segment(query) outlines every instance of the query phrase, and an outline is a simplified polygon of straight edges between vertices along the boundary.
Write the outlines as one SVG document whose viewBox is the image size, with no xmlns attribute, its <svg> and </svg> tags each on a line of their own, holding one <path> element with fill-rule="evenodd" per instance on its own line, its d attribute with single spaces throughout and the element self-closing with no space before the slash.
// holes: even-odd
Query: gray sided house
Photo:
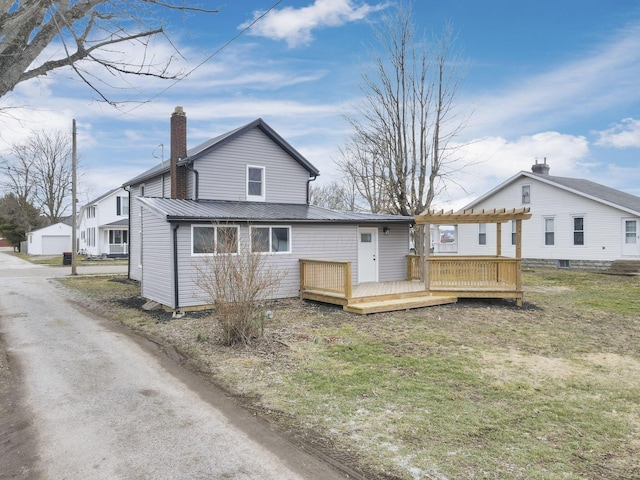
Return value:
<svg viewBox="0 0 640 480">
<path fill-rule="evenodd" d="M 158 165 L 124 184 L 130 194 L 130 238 L 129 277 L 141 282 L 142 296 L 177 311 L 207 304 L 196 284 L 197 267 L 206 261 L 205 256 L 216 254 L 203 250 L 199 240 L 205 232 L 234 231 L 242 244 L 257 235 L 266 240 L 260 250 L 268 256 L 268 261 L 283 271 L 284 277 L 273 298 L 298 297 L 300 286 L 300 259 L 352 262 L 352 283 L 376 282 L 404 280 L 407 275 L 406 257 L 409 252 L 409 232 L 413 217 L 340 212 L 309 205 L 309 183 L 319 175 L 319 171 L 263 121 L 259 119 L 188 150 L 186 146 L 186 117 L 181 107 L 177 107 L 171 118 L 171 158 L 167 165 Z"/>
</svg>

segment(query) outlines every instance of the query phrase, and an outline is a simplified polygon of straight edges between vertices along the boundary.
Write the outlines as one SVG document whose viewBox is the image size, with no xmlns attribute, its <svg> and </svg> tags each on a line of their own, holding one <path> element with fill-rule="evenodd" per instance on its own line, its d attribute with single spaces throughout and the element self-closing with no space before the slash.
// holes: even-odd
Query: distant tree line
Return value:
<svg viewBox="0 0 640 480">
<path fill-rule="evenodd" d="M 26 239 L 26 235 L 29 231 L 45 226 L 57 223 L 66 217 L 70 203 L 71 183 L 71 135 L 61 131 L 38 131 L 29 136 L 25 141 L 12 145 L 7 155 L 0 157 L 0 188 L 4 194 L 0 199 L 0 234 L 15 247 Z"/>
</svg>

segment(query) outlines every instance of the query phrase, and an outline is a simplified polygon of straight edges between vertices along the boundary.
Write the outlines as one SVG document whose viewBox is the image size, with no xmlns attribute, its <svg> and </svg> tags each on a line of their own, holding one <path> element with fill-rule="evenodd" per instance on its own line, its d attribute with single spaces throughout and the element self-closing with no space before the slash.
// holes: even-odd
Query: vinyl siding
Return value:
<svg viewBox="0 0 640 480">
<path fill-rule="evenodd" d="M 529 178 L 520 178 L 475 206 L 474 209 L 531 207 L 532 219 L 523 221 L 523 237 L 522 258 L 609 261 L 621 258 L 623 237 L 622 232 L 623 224 L 621 219 L 633 217 L 627 213 L 607 205 Z M 460 225 L 458 230 L 459 254 L 476 255 L 495 255 L 496 233 L 495 225 L 487 225 L 487 245 L 478 245 L 478 225 Z M 505 223 L 502 228 L 502 255 L 515 256 L 515 248 L 511 244 L 511 223 Z M 584 246 L 573 245 L 573 219 L 576 215 L 584 218 Z M 548 217 L 554 218 L 555 235 L 554 246 L 545 245 L 544 228 L 544 220 Z M 521 187 L 526 184 L 531 186 L 531 202 L 527 205 L 521 204 Z"/>
<path fill-rule="evenodd" d="M 207 154 L 195 161 L 194 168 L 199 172 L 199 199 L 208 199 L 242 201 L 246 200 L 246 177 L 247 165 L 265 167 L 266 201 L 276 203 L 307 203 L 307 181 L 309 177 L 308 171 L 298 163 L 261 131 L 256 128 Z M 188 176 L 188 196 L 193 199 L 195 194 L 193 184 L 194 176 L 191 172 Z"/>
<path fill-rule="evenodd" d="M 286 273 L 272 298 L 296 297 L 299 293 L 299 258 L 309 259 L 352 262 L 352 282 L 357 283 L 357 225 L 323 224 L 312 224 L 296 225 L 282 224 L 278 226 L 291 226 L 291 253 L 266 255 L 266 265 L 273 266 Z M 179 280 L 179 296 L 180 308 L 204 305 L 210 302 L 197 285 L 198 267 L 203 267 L 207 264 L 205 258 L 191 256 L 191 224 L 182 224 L 178 230 Z M 406 278 L 406 256 L 408 252 L 408 226 L 393 225 L 390 235 L 383 235 L 381 226 L 379 235 L 380 281 L 402 280 Z M 162 296 L 169 297 L 170 302 L 164 305 L 172 305 L 172 285 L 166 281 L 157 287 L 168 290 Z M 241 240 L 245 241 L 249 238 L 248 227 L 243 225 L 240 229 Z M 159 267 L 153 266 L 151 272 L 154 276 L 160 273 Z M 167 272 L 165 267 L 164 279 L 171 279 L 172 272 Z M 147 268 L 147 259 L 145 255 L 145 279 L 149 272 Z M 172 253 L 161 254 L 167 259 Z M 153 236 L 161 234 L 153 230 Z M 148 223 L 145 218 L 145 233 Z M 271 222 L 268 226 L 276 226 Z M 157 297 L 162 295 L 158 292 Z"/>
<path fill-rule="evenodd" d="M 406 258 L 409 253 L 409 229 L 408 225 L 392 225 L 388 235 L 384 235 L 382 226 L 378 227 L 378 243 L 379 265 L 378 278 L 380 282 L 390 281 L 405 280 L 407 276 L 407 260 Z"/>
<path fill-rule="evenodd" d="M 143 214 L 143 224 L 145 239 L 145 246 L 143 254 L 142 297 L 156 301 L 164 305 L 173 306 L 173 261 L 171 224 L 145 210 Z"/>
</svg>

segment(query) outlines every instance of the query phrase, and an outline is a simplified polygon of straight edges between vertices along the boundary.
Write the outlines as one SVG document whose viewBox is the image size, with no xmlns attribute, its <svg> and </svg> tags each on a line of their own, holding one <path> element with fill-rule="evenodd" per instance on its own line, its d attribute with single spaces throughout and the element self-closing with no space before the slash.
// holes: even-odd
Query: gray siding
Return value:
<svg viewBox="0 0 640 480">
<path fill-rule="evenodd" d="M 389 235 L 384 235 L 382 226 L 378 227 L 378 243 L 379 265 L 378 278 L 380 282 L 402 280 L 406 280 L 407 274 L 407 256 L 409 253 L 409 229 L 408 225 L 391 225 L 389 228 Z"/>
<path fill-rule="evenodd" d="M 199 173 L 199 199 L 208 199 L 242 201 L 246 200 L 246 165 L 265 167 L 266 177 L 266 201 L 276 203 L 307 203 L 307 181 L 309 177 L 309 172 L 279 147 L 259 129 L 255 128 L 197 160 L 194 167 Z M 191 172 L 188 176 L 188 197 L 194 199 L 193 175 Z"/>
<path fill-rule="evenodd" d="M 164 305 L 174 307 L 173 292 L 173 269 L 172 236 L 171 225 L 161 218 L 145 209 L 143 213 L 143 225 L 145 240 L 143 255 L 142 286 L 142 297 L 156 301 Z"/>
<path fill-rule="evenodd" d="M 352 262 L 352 282 L 357 282 L 357 225 L 325 224 L 292 225 L 282 224 L 291 227 L 291 242 L 292 254 L 273 254 L 266 257 L 267 265 L 274 266 L 285 273 L 273 298 L 284 298 L 297 296 L 299 292 L 299 259 L 303 258 L 308 259 Z M 209 303 L 197 285 L 197 267 L 206 265 L 203 257 L 191 256 L 191 224 L 182 224 L 178 230 L 179 280 L 179 299 L 180 307 L 194 307 Z M 408 252 L 408 226 L 394 225 L 389 235 L 383 235 L 380 227 L 379 242 L 380 270 L 379 275 L 381 281 L 402 280 L 406 278 L 406 256 Z M 172 272 L 169 268 L 170 261 L 154 260 L 153 266 L 147 269 L 147 263 L 153 261 L 145 256 L 145 280 L 149 274 L 154 277 L 162 272 L 163 278 L 155 280 L 153 286 L 156 298 L 168 298 L 166 305 L 173 305 Z M 154 246 L 149 248 L 160 248 L 165 244 L 160 239 L 171 233 L 167 223 L 167 229 L 153 230 Z M 249 238 L 248 227 L 243 225 L 240 229 L 241 238 L 245 241 Z M 172 251 L 163 251 L 162 257 L 171 259 Z M 145 216 L 145 233 L 148 224 L 155 225 L 155 220 L 148 223 Z"/>
</svg>

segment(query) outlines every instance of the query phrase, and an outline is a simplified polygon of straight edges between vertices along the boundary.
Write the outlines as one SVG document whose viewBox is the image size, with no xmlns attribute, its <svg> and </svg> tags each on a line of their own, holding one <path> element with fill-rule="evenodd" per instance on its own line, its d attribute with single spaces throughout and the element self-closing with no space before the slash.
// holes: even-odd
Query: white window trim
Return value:
<svg viewBox="0 0 640 480">
<path fill-rule="evenodd" d="M 587 243 L 587 238 L 586 234 L 587 226 L 587 214 L 572 214 L 571 217 L 571 247 L 580 248 L 585 248 Z M 576 234 L 574 219 L 576 218 L 582 218 L 583 224 L 583 231 L 582 229 L 583 237 L 583 244 L 579 245 L 575 244 L 575 232 Z"/>
<path fill-rule="evenodd" d="M 266 169 L 264 166 L 250 165 L 246 165 L 246 197 L 247 201 L 260 201 L 264 202 L 266 199 Z M 254 195 L 249 195 L 249 169 L 257 169 L 261 170 L 262 174 L 262 193 L 260 196 Z"/>
<path fill-rule="evenodd" d="M 557 246 L 557 226 L 555 221 L 556 217 L 552 215 L 542 216 L 542 229 L 543 233 L 542 242 L 542 246 L 546 248 L 553 248 Z M 546 229 L 546 222 L 549 219 L 553 220 L 553 224 L 554 244 L 546 244 L 546 234 L 548 233 Z"/>
<path fill-rule="evenodd" d="M 268 238 L 269 242 L 269 252 L 254 252 L 251 248 L 251 252 L 254 253 L 268 255 L 287 255 L 291 254 L 293 250 L 292 239 L 292 231 L 291 226 L 287 225 L 256 225 L 250 227 L 250 248 L 252 247 L 253 229 L 256 228 L 269 228 L 269 234 Z M 271 228 L 287 228 L 289 233 L 288 234 L 288 244 L 289 250 L 285 252 L 272 252 L 272 239 Z"/>
<path fill-rule="evenodd" d="M 238 247 L 239 249 L 240 237 L 240 230 L 238 225 L 219 225 L 197 224 L 191 224 L 191 244 L 190 251 L 192 257 L 206 257 L 220 255 L 228 255 L 228 253 L 221 254 L 217 252 L 203 253 L 194 253 L 194 230 L 197 228 L 214 228 L 214 242 L 217 248 L 217 241 L 218 229 L 219 227 L 228 228 L 235 228 L 237 233 L 236 233 L 238 240 Z M 231 255 L 237 255 L 238 251 L 234 252 L 236 253 L 231 253 Z"/>
<path fill-rule="evenodd" d="M 485 223 L 479 223 L 478 226 L 478 246 L 482 247 L 486 247 L 488 245 L 487 224 Z M 484 237 L 485 243 L 481 243 L 480 240 L 480 235 L 481 235 L 484 234 Z"/>
<path fill-rule="evenodd" d="M 521 185 L 520 194 L 520 201 L 522 205 L 529 205 L 531 204 L 532 190 L 532 185 L 528 183 L 527 184 L 523 184 Z M 524 197 L 523 193 L 524 187 L 528 187 L 529 193 L 529 195 L 528 202 L 524 202 Z"/>
</svg>

